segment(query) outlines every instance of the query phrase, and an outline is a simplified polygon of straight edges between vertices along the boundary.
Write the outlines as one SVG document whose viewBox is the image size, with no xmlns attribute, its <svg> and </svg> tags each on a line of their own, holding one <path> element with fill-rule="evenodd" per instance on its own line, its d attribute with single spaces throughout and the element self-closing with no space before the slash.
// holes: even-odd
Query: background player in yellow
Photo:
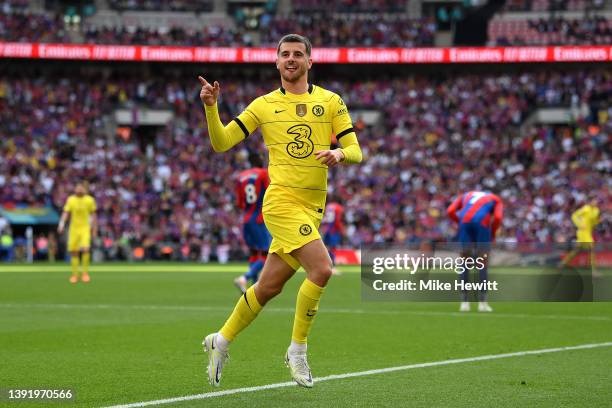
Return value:
<svg viewBox="0 0 612 408">
<path fill-rule="evenodd" d="M 258 283 L 247 290 L 220 331 L 206 336 L 203 347 L 209 352 L 208 376 L 210 384 L 219 386 L 223 366 L 227 358 L 229 343 L 254 320 L 264 305 L 281 291 L 285 283 L 301 265 L 306 272 L 306 278 L 298 291 L 291 342 L 284 359 L 294 380 L 301 386 L 313 387 L 313 380 L 306 356 L 308 335 L 324 289 L 332 273 L 331 260 L 318 232 L 325 206 L 328 168 L 339 163 L 359 163 L 362 156 L 347 108 L 338 95 L 308 82 L 308 72 L 312 65 L 310 41 L 304 37 L 294 34 L 282 37 L 278 44 L 276 65 L 281 77 L 281 87 L 256 99 L 237 117 L 226 126 L 220 122 L 217 105 L 221 85 L 216 81 L 211 85 L 202 77 L 198 78 L 202 86 L 200 96 L 204 106 L 211 143 L 215 151 L 222 152 L 231 148 L 260 127 L 269 153 L 269 169 L 270 183 L 264 198 L 263 209 L 264 221 L 272 236 L 269 252 Z M 331 149 L 331 133 L 336 135 L 341 148 Z"/>
<path fill-rule="evenodd" d="M 562 262 L 562 266 L 568 266 L 571 261 L 581 252 L 589 252 L 589 257 L 593 275 L 595 277 L 600 275 L 596 268 L 596 255 L 594 246 L 593 231 L 595 227 L 599 222 L 600 209 L 597 206 L 597 200 L 593 197 L 589 202 L 574 212 L 571 217 L 572 221 L 577 228 L 576 239 L 576 247 L 566 255 Z"/>
<path fill-rule="evenodd" d="M 81 280 L 88 283 L 90 279 L 88 272 L 90 261 L 91 236 L 97 236 L 96 202 L 94 198 L 88 194 L 84 183 L 78 183 L 75 187 L 74 194 L 69 196 L 64 206 L 63 211 L 58 227 L 58 231 L 61 235 L 64 230 L 66 221 L 70 216 L 70 224 L 68 238 L 68 250 L 71 256 L 71 266 L 72 274 L 70 278 L 70 283 L 77 283 L 79 278 L 79 252 L 81 253 L 82 269 Z"/>
</svg>

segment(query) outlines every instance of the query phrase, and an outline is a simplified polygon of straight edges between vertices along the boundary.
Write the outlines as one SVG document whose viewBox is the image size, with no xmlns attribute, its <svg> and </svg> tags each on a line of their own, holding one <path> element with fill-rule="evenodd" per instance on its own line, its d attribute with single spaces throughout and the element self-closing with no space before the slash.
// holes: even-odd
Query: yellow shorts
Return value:
<svg viewBox="0 0 612 408">
<path fill-rule="evenodd" d="M 586 231 L 578 230 L 577 233 L 577 242 L 584 243 L 592 243 L 594 242 L 592 234 L 592 232 L 587 230 Z"/>
<path fill-rule="evenodd" d="M 91 231 L 89 227 L 87 228 L 78 228 L 69 230 L 68 247 L 68 252 L 73 252 L 78 251 L 84 248 L 90 248 L 91 238 Z"/>
<path fill-rule="evenodd" d="M 323 216 L 322 212 L 307 208 L 296 202 L 293 203 L 284 202 L 265 205 L 263 211 L 264 222 L 272 237 L 269 252 L 277 254 L 295 270 L 299 268 L 300 264 L 290 253 L 310 242 L 321 238 L 318 230 Z"/>
</svg>

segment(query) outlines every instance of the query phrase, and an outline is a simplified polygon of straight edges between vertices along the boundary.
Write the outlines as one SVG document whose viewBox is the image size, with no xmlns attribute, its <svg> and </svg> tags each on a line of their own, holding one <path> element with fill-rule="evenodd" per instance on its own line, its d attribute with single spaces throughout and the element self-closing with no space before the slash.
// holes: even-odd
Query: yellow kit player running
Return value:
<svg viewBox="0 0 612 408">
<path fill-rule="evenodd" d="M 335 93 L 308 83 L 308 72 L 312 65 L 310 41 L 306 38 L 292 33 L 283 37 L 278 43 L 276 65 L 281 77 L 281 87 L 256 99 L 236 118 L 226 126 L 221 123 L 217 107 L 220 84 L 216 81 L 211 85 L 202 77 L 198 78 L 202 86 L 200 96 L 204 106 L 212 146 L 217 153 L 226 151 L 247 137 L 260 126 L 269 154 L 269 171 L 270 183 L 263 201 L 264 221 L 272 237 L 269 253 L 257 284 L 249 288 L 236 305 L 234 310 L 218 333 L 209 334 L 202 343 L 209 354 L 208 375 L 210 384 L 219 385 L 224 364 L 228 356 L 228 344 L 254 320 L 264 305 L 281 291 L 284 285 L 301 265 L 307 273 L 298 293 L 291 342 L 284 359 L 298 385 L 312 388 L 313 380 L 306 356 L 308 335 L 324 289 L 332 273 L 332 262 L 318 232 L 325 206 L 328 168 L 339 163 L 360 163 L 362 155 L 347 108 L 341 98 Z M 330 150 L 332 132 L 342 147 Z"/>
<path fill-rule="evenodd" d="M 70 278 L 70 283 L 77 283 L 79 276 L 79 251 L 81 252 L 82 264 L 82 271 L 81 280 L 86 283 L 90 281 L 90 277 L 88 271 L 90 260 L 91 235 L 96 236 L 97 234 L 96 203 L 94 198 L 90 195 L 86 193 L 86 186 L 82 183 L 78 183 L 75 187 L 75 194 L 69 196 L 64 206 L 63 212 L 58 227 L 58 232 L 62 235 L 67 220 L 70 215 L 70 222 L 68 244 L 68 250 L 71 256 L 71 264 L 72 274 Z"/>
<path fill-rule="evenodd" d="M 597 201 L 594 197 L 586 204 L 574 212 L 571 217 L 572 221 L 577 228 L 576 241 L 576 247 L 566 255 L 562 262 L 562 266 L 566 266 L 581 252 L 589 252 L 590 256 L 590 265 L 592 270 L 593 276 L 600 276 L 596 269 L 596 263 L 593 233 L 594 228 L 599 222 L 600 209 L 597 206 Z"/>
</svg>

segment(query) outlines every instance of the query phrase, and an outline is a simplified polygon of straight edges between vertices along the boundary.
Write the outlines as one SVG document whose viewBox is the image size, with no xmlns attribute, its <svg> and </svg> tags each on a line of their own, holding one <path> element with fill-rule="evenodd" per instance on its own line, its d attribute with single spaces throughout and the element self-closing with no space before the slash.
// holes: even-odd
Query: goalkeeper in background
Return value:
<svg viewBox="0 0 612 408">
<path fill-rule="evenodd" d="M 70 222 L 68 242 L 68 250 L 71 256 L 71 272 L 70 283 L 77 283 L 79 279 L 79 251 L 81 254 L 81 261 L 82 265 L 81 274 L 81 280 L 86 283 L 90 281 L 90 277 L 88 273 L 90 258 L 91 237 L 97 235 L 96 203 L 94 198 L 88 194 L 85 184 L 81 182 L 76 184 L 74 194 L 69 196 L 64 206 L 62 215 L 57 230 L 60 235 L 64 232 L 66 222 L 70 216 Z"/>
<path fill-rule="evenodd" d="M 573 224 L 577 227 L 576 240 L 576 247 L 566 255 L 561 262 L 561 267 L 567 267 L 576 256 L 582 252 L 589 252 L 589 263 L 592 270 L 593 277 L 601 276 L 596 269 L 596 257 L 594 245 L 593 230 L 599 222 L 600 211 L 597 205 L 597 199 L 593 196 L 588 202 L 573 213 L 571 217 Z"/>
</svg>

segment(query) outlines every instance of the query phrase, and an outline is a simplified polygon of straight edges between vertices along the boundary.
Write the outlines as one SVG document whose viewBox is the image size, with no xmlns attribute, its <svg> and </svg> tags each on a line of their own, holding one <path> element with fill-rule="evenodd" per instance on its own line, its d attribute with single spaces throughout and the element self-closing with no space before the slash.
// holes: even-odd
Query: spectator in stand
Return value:
<svg viewBox="0 0 612 408">
<path fill-rule="evenodd" d="M 49 240 L 45 235 L 41 234 L 35 239 L 35 260 L 47 260 L 49 253 Z"/>
<path fill-rule="evenodd" d="M 1 215 L 0 216 L 0 234 L 2 234 L 6 227 L 7 228 L 9 225 L 8 220 Z M 3 182 L 2 183 L 3 185 Z"/>
</svg>

